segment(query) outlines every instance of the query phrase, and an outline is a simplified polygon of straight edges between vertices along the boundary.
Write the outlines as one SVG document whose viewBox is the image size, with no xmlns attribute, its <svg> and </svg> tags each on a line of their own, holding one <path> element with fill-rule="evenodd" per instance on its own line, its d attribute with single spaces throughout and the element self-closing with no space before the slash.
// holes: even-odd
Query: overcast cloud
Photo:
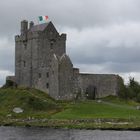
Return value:
<svg viewBox="0 0 140 140">
<path fill-rule="evenodd" d="M 6 75 L 14 75 L 14 35 L 19 34 L 20 28 L 20 20 L 26 19 L 30 21 L 33 20 L 37 25 L 37 17 L 40 15 L 48 15 L 56 27 L 59 33 L 63 33 L 61 32 L 67 33 L 67 52 L 71 58 L 75 66 L 80 68 L 82 72 L 99 73 L 112 73 L 119 74 L 124 77 L 125 80 L 127 80 L 129 76 L 135 76 L 135 79 L 140 81 L 140 54 L 139 56 L 140 48 L 140 0 L 27 0 L 29 1 L 21 0 L 5 0 L 0 2 L 0 15 L 1 19 L 0 26 L 0 85 L 4 84 Z"/>
</svg>

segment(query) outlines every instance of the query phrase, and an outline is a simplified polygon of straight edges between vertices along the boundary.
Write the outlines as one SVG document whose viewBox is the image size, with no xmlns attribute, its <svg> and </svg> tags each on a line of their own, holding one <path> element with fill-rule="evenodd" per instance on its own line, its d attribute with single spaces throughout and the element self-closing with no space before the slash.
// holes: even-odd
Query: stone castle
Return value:
<svg viewBox="0 0 140 140">
<path fill-rule="evenodd" d="M 31 21 L 28 28 L 28 21 L 24 20 L 25 21 L 21 21 L 21 31 L 20 35 L 15 35 L 15 76 L 8 76 L 6 80 L 13 80 L 19 86 L 29 87 L 38 89 L 47 93 L 52 97 L 59 100 L 68 100 L 76 98 L 88 98 L 93 99 L 102 97 L 110 95 L 117 95 L 119 87 L 119 81 L 120 77 L 118 75 L 110 74 L 88 74 L 80 73 L 78 68 L 74 68 L 72 63 L 69 57 L 66 53 L 66 34 L 59 34 L 52 22 L 36 25 Z"/>
</svg>

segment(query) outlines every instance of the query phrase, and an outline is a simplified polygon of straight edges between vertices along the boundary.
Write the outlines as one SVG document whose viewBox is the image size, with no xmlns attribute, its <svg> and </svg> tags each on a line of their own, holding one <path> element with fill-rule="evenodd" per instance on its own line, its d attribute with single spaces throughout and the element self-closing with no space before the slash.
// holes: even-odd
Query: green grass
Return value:
<svg viewBox="0 0 140 140">
<path fill-rule="evenodd" d="M 0 89 L 0 124 L 6 125 L 10 125 L 31 126 L 40 126 L 57 127 L 80 128 L 89 128 L 93 129 L 96 128 L 111 129 L 115 128 L 116 129 L 120 128 L 124 129 L 131 128 L 140 128 L 140 110 L 136 110 L 136 106 L 140 105 L 139 103 L 129 100 L 122 100 L 117 97 L 111 96 L 101 99 L 101 102 L 93 101 L 75 101 L 71 102 L 63 101 L 57 101 L 53 99 L 47 94 L 38 90 L 34 89 L 21 88 L 19 89 L 12 89 L 9 88 L 5 89 Z M 25 110 L 23 113 L 17 114 L 12 111 L 14 107 L 19 107 Z M 108 124 L 107 121 L 116 123 L 121 122 L 130 122 L 130 124 L 123 124 L 125 125 L 117 124 Z M 25 120 L 32 117 L 34 121 L 27 121 Z M 11 115 L 9 118 L 9 113 Z"/>
<path fill-rule="evenodd" d="M 15 118 L 25 118 L 31 116 L 40 118 L 44 117 L 48 117 L 50 114 L 56 112 L 60 110 L 60 106 L 55 102 L 55 100 L 50 97 L 45 93 L 38 90 L 32 89 L 12 89 L 8 88 L 10 89 L 0 89 L 0 118 L 5 117 L 9 114 L 12 114 L 12 117 Z M 19 107 L 23 109 L 24 111 L 23 113 L 19 114 L 17 114 L 12 111 L 14 107 Z"/>
<path fill-rule="evenodd" d="M 140 103 L 136 102 L 132 100 L 125 100 L 120 98 L 116 96 L 108 96 L 102 99 L 102 100 L 107 102 L 114 103 L 118 105 L 122 105 L 126 106 L 124 105 L 128 106 L 128 105 L 132 106 L 136 107 L 134 106 L 139 106 L 140 104 Z"/>
<path fill-rule="evenodd" d="M 99 103 L 95 101 L 85 101 L 72 104 L 67 108 L 63 111 L 53 115 L 52 118 L 57 119 L 90 119 L 103 118 L 107 118 L 126 119 L 140 119 L 140 111 L 135 109 L 134 105 L 130 105 L 123 101 L 117 101 L 117 98 L 115 103 L 115 98 L 112 104 L 112 101 L 104 102 Z M 118 103 L 120 104 L 117 104 Z M 138 106 L 138 103 L 137 104 Z"/>
<path fill-rule="evenodd" d="M 1 116 L 5 117 L 6 115 L 11 114 L 15 117 L 22 117 L 33 116 L 38 118 L 42 118 L 63 119 L 88 119 L 105 118 L 109 118 L 134 119 L 132 118 L 140 119 L 140 111 L 136 110 L 136 106 L 140 104 L 133 101 L 128 100 L 126 101 L 113 96 L 111 96 L 101 99 L 102 100 L 101 104 L 96 101 L 88 101 L 68 102 L 58 102 L 53 99 L 45 93 L 38 90 L 32 89 L 12 89 L 8 88 L 10 89 L 0 89 L 0 116 Z M 24 111 L 24 112 L 20 114 L 16 114 L 12 111 L 14 107 L 19 107 L 25 110 Z"/>
</svg>

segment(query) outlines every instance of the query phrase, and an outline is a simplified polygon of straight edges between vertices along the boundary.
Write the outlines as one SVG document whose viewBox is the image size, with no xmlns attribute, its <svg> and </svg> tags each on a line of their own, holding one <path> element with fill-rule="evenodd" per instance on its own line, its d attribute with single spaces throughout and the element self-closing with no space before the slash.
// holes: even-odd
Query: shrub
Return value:
<svg viewBox="0 0 140 140">
<path fill-rule="evenodd" d="M 128 98 L 127 95 L 127 89 L 125 85 L 124 86 L 124 82 L 122 78 L 120 78 L 119 83 L 119 90 L 118 95 L 120 98 L 127 99 Z"/>
<path fill-rule="evenodd" d="M 118 94 L 120 98 L 126 99 L 130 99 L 140 102 L 140 86 L 138 82 L 134 80 L 136 79 L 133 78 L 131 77 L 130 76 L 128 85 L 124 85 L 123 79 L 120 80 L 119 84 L 120 90 L 119 88 L 119 93 Z"/>
<path fill-rule="evenodd" d="M 43 102 L 43 101 L 40 100 L 40 99 L 33 97 L 29 97 L 27 102 L 30 108 L 31 107 L 33 109 L 38 110 L 42 110 L 46 108 Z"/>
<path fill-rule="evenodd" d="M 128 87 L 127 88 L 127 98 L 131 99 L 135 99 L 136 98 L 136 94 L 134 90 L 132 89 L 134 88 Z"/>
</svg>

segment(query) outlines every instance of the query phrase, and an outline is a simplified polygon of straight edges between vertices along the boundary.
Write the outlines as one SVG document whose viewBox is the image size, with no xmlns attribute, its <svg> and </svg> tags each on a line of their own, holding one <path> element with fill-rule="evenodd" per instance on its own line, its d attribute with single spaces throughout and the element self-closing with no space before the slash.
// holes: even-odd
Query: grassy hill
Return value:
<svg viewBox="0 0 140 140">
<path fill-rule="evenodd" d="M 12 89 L 8 88 L 6 89 L 0 89 L 0 118 L 7 117 L 10 113 L 12 118 L 26 118 L 30 116 L 40 118 L 45 117 L 49 117 L 51 113 L 52 114 L 57 112 L 60 111 L 61 107 L 56 103 L 54 99 L 53 99 L 45 93 L 38 90 L 32 89 L 27 89 L 23 88 L 19 89 Z M 24 110 L 23 113 L 19 114 L 14 113 L 13 110 L 16 107 L 18 107 L 23 109 Z"/>
<path fill-rule="evenodd" d="M 53 99 L 45 93 L 38 90 L 32 89 L 12 89 L 9 88 L 5 89 L 0 89 L 0 125 L 22 125 L 39 126 L 58 127 L 81 128 L 90 128 L 95 129 L 93 128 L 113 129 L 124 128 L 122 129 L 131 128 L 140 128 L 140 110 L 136 110 L 136 106 L 140 106 L 140 104 L 136 102 L 129 100 L 123 100 L 112 96 L 104 98 L 99 100 L 93 101 L 75 101 L 71 102 L 57 101 Z M 13 112 L 14 107 L 19 107 L 23 109 L 23 113 L 18 114 Z"/>
</svg>

